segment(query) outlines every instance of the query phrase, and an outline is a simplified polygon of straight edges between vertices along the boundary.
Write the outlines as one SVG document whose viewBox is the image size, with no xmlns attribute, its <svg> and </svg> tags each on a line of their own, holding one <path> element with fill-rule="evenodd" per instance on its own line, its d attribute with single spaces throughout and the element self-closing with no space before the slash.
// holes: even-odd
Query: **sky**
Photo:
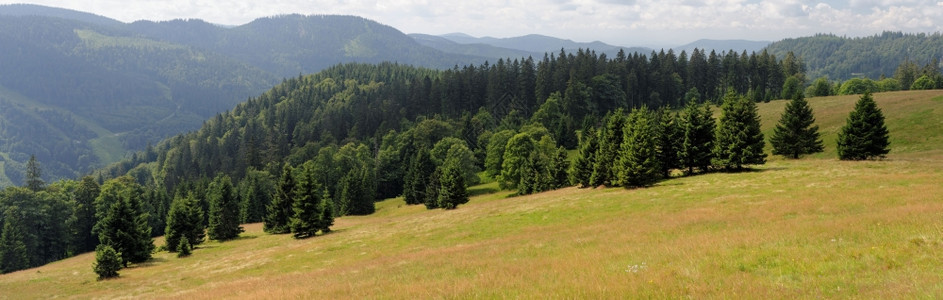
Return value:
<svg viewBox="0 0 943 300">
<path fill-rule="evenodd" d="M 848 1 L 804 0 L 763 1 L 753 0 L 626 0 L 476 0 L 472 1 L 434 0 L 264 0 L 26 0 L 27 3 L 66 8 L 88 12 L 127 22 L 139 20 L 203 19 L 208 22 L 226 25 L 241 25 L 261 17 L 283 14 L 336 14 L 361 16 L 396 28 L 406 33 L 442 34 L 460 32 L 474 36 L 509 37 L 531 34 L 541 34 L 583 42 L 599 41 L 620 46 L 672 47 L 702 39 L 738 39 L 772 41 L 821 33 L 829 33 L 847 36 L 866 36 L 888 31 L 923 33 L 943 32 L 943 0 L 852 0 Z M 21 3 L 25 1 L 0 0 L 0 4 Z"/>
</svg>

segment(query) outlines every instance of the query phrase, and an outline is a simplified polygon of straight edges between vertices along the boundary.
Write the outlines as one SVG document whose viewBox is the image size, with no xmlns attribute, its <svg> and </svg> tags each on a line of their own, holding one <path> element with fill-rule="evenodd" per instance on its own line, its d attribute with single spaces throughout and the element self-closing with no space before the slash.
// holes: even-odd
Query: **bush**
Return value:
<svg viewBox="0 0 943 300">
<path fill-rule="evenodd" d="M 182 257 L 189 256 L 192 252 L 192 246 L 189 242 L 186 236 L 182 237 L 181 237 L 180 241 L 179 241 L 177 250 L 178 252 L 178 257 Z"/>
</svg>

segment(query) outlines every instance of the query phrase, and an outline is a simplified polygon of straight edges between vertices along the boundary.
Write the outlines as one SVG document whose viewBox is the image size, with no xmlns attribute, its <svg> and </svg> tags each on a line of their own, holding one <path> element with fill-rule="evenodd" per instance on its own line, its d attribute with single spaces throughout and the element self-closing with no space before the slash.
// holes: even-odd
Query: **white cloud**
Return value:
<svg viewBox="0 0 943 300">
<path fill-rule="evenodd" d="M 407 33 L 416 32 L 436 34 L 462 32 L 478 36 L 506 37 L 534 33 L 550 35 L 582 41 L 601 40 L 610 43 L 626 45 L 676 45 L 702 38 L 772 40 L 824 32 L 856 36 L 875 34 L 885 30 L 912 32 L 943 32 L 943 3 L 917 0 L 853 0 L 849 1 L 813 0 L 760 1 L 756 0 L 540 0 L 536 1 L 514 0 L 441 1 L 419 0 L 274 0 L 264 1 L 242 0 L 176 0 L 160 1 L 138 0 L 33 0 L 37 4 L 62 7 L 91 12 L 129 22 L 141 19 L 164 20 L 179 18 L 199 18 L 216 23 L 234 25 L 243 24 L 260 17 L 289 13 L 358 15 L 395 27 Z M 0 0 L 0 3 L 20 2 L 23 0 Z"/>
</svg>

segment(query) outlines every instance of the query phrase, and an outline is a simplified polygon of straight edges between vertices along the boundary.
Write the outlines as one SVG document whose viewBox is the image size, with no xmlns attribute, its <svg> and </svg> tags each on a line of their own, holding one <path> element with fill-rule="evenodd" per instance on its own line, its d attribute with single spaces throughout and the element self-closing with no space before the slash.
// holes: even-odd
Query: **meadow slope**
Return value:
<svg viewBox="0 0 943 300">
<path fill-rule="evenodd" d="M 836 160 L 834 139 L 858 96 L 809 98 L 826 143 L 826 152 L 798 160 L 771 159 L 751 172 L 731 174 L 720 173 L 672 179 L 647 189 L 565 189 L 522 197 L 509 197 L 506 191 L 473 197 L 469 203 L 451 211 L 427 210 L 421 206 L 406 206 L 401 198 L 379 202 L 377 213 L 369 216 L 338 218 L 331 234 L 303 240 L 262 233 L 260 224 L 249 224 L 240 239 L 224 243 L 207 242 L 186 259 L 160 251 L 152 262 L 122 270 L 118 280 L 97 281 L 92 270 L 93 252 L 40 267 L 0 276 L 0 298 L 326 298 L 744 298 L 943 298 L 943 102 L 943 91 L 881 93 L 874 96 L 887 117 L 893 150 L 885 161 L 844 162 Z M 767 138 L 786 101 L 776 101 L 759 105 Z M 495 189 L 493 183 L 475 189 Z"/>
</svg>

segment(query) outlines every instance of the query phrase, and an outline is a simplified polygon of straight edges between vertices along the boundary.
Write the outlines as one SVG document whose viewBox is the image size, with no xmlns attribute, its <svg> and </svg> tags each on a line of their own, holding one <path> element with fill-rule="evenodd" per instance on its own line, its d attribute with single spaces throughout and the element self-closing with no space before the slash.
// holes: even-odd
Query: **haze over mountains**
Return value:
<svg viewBox="0 0 943 300">
<path fill-rule="evenodd" d="M 559 54 L 561 48 L 569 54 L 585 48 L 612 57 L 619 51 L 646 53 L 670 50 L 615 46 L 600 42 L 584 43 L 538 35 L 509 38 L 477 38 L 462 34 L 441 35 L 405 34 L 392 27 L 356 16 L 319 16 L 285 15 L 258 19 L 240 26 L 224 27 L 198 20 L 140 21 L 131 24 L 88 13 L 33 5 L 0 5 L 0 181 L 0 186 L 21 184 L 25 163 L 34 154 L 43 167 L 45 180 L 77 176 L 123 158 L 130 150 L 138 150 L 172 135 L 197 129 L 205 120 L 271 88 L 286 78 L 317 72 L 331 66 L 349 62 L 376 63 L 387 61 L 430 68 L 443 69 L 532 56 L 539 60 L 546 52 Z M 702 40 L 674 48 L 676 54 L 692 52 L 694 48 L 715 50 L 719 56 L 727 49 L 757 53 L 767 46 L 781 59 L 786 51 L 796 50 L 809 65 L 809 73 L 837 79 L 850 78 L 850 73 L 885 74 L 905 57 L 924 63 L 926 57 L 940 57 L 940 36 L 891 35 L 878 39 L 848 39 L 831 36 L 819 36 L 772 43 L 767 42 Z M 854 52 L 881 43 L 893 50 Z M 855 56 L 851 63 L 834 56 Z M 918 46 L 900 50 L 908 44 Z M 845 61 L 839 68 L 836 61 Z"/>
</svg>

